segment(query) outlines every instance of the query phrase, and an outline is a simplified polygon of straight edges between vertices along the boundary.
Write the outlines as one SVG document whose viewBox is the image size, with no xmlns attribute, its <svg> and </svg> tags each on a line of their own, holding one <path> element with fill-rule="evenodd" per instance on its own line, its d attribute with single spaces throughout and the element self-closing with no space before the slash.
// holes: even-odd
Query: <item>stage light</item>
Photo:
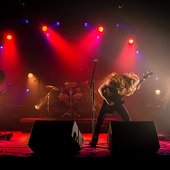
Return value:
<svg viewBox="0 0 170 170">
<path fill-rule="evenodd" d="M 25 18 L 24 23 L 28 24 L 30 22 L 28 21 L 30 20 L 26 19 Z"/>
<path fill-rule="evenodd" d="M 88 23 L 86 21 L 84 24 L 85 27 L 88 27 Z"/>
<path fill-rule="evenodd" d="M 60 22 L 58 20 L 56 23 L 56 26 L 59 26 L 60 24 Z"/>
<path fill-rule="evenodd" d="M 98 39 L 101 37 L 99 36 L 95 37 Z"/>
<path fill-rule="evenodd" d="M 98 26 L 98 31 L 102 33 L 104 30 L 104 29 L 101 25 L 99 28 Z"/>
<path fill-rule="evenodd" d="M 48 29 L 48 27 L 46 26 L 42 26 L 42 31 L 46 32 Z"/>
<path fill-rule="evenodd" d="M 116 24 L 116 28 L 119 28 L 119 24 Z"/>
<path fill-rule="evenodd" d="M 131 46 L 134 42 L 134 41 L 131 37 L 128 41 L 128 42 Z"/>
<path fill-rule="evenodd" d="M 155 93 L 158 97 L 159 96 L 161 92 L 158 88 L 156 91 L 155 89 Z"/>
<path fill-rule="evenodd" d="M 40 108 L 40 106 L 38 105 L 36 105 L 34 106 L 36 110 L 39 110 Z"/>
<path fill-rule="evenodd" d="M 140 53 L 137 49 L 136 54 L 137 55 L 135 56 L 140 57 Z"/>
<path fill-rule="evenodd" d="M 84 21 L 84 26 L 87 30 L 91 30 L 92 28 L 93 27 L 89 24 L 91 23 L 85 22 Z M 98 28 L 97 27 L 97 29 L 98 29 Z"/>
<path fill-rule="evenodd" d="M 3 49 L 3 46 L 0 46 L 0 49 Z"/>
<path fill-rule="evenodd" d="M 27 94 L 30 90 L 28 87 L 26 90 Z"/>
<path fill-rule="evenodd" d="M 57 22 L 53 22 L 55 23 L 51 25 L 51 28 L 55 29 L 55 28 L 60 26 L 60 22 L 59 21 L 55 21 Z"/>
<path fill-rule="evenodd" d="M 13 38 L 11 34 L 9 34 L 5 37 L 9 40 L 11 40 Z"/>
<path fill-rule="evenodd" d="M 28 78 L 33 78 L 34 75 L 31 73 L 29 73 L 28 76 Z"/>
</svg>

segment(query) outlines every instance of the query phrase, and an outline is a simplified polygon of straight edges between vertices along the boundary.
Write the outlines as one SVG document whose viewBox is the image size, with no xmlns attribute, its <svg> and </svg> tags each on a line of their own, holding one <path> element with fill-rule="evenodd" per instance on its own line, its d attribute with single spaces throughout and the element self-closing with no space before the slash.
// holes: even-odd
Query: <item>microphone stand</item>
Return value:
<svg viewBox="0 0 170 170">
<path fill-rule="evenodd" d="M 94 122 L 95 114 L 95 110 L 94 103 L 95 105 L 94 91 L 94 75 L 96 67 L 96 65 L 98 61 L 97 59 L 94 59 L 94 66 L 91 78 L 90 86 L 90 90 L 92 99 L 92 135 L 94 135 Z"/>
</svg>

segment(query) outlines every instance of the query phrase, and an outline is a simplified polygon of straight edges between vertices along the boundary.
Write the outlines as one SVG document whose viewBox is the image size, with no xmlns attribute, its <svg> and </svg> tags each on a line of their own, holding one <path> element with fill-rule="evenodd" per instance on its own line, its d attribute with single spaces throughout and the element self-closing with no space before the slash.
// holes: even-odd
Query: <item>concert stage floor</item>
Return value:
<svg viewBox="0 0 170 170">
<path fill-rule="evenodd" d="M 84 141 L 81 150 L 75 155 L 70 156 L 66 155 L 61 156 L 57 153 L 51 156 L 39 157 L 33 156 L 33 152 L 28 146 L 28 142 L 30 138 L 31 133 L 27 132 L 17 131 L 1 131 L 1 133 L 7 133 L 12 132 L 13 136 L 9 141 L 5 140 L 0 140 L 0 162 L 10 166 L 10 163 L 17 164 L 21 162 L 25 163 L 29 163 L 28 166 L 32 163 L 40 164 L 44 164 L 48 165 L 49 161 L 53 166 L 61 165 L 68 166 L 76 166 L 76 163 L 80 163 L 82 167 L 90 167 L 91 163 L 96 166 L 94 167 L 106 165 L 105 166 L 115 166 L 117 163 L 120 166 L 124 166 L 127 160 L 130 164 L 140 163 L 139 168 L 146 163 L 156 165 L 160 164 L 167 165 L 170 161 L 170 139 L 159 134 L 158 135 L 159 139 L 160 147 L 157 154 L 153 156 L 149 156 L 141 157 L 139 152 L 138 156 L 131 157 L 123 153 L 122 152 L 121 157 L 113 156 L 110 151 L 107 145 L 107 139 L 108 133 L 101 133 L 98 144 L 96 148 L 92 148 L 88 145 L 91 138 L 91 133 L 86 133 L 88 134 L 82 133 Z M 47 136 L 44 134 L 44 138 Z M 60 147 L 62 146 L 57 146 Z"/>
</svg>

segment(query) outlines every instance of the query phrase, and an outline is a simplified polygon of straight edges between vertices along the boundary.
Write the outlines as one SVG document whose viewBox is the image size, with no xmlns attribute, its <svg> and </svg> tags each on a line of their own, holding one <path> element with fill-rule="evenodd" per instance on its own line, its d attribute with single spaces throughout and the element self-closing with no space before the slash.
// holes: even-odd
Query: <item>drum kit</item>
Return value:
<svg viewBox="0 0 170 170">
<path fill-rule="evenodd" d="M 83 97 L 83 95 L 81 91 L 81 89 L 76 82 L 65 82 L 63 88 L 56 87 L 58 86 L 46 85 L 45 87 L 48 91 L 48 93 L 41 99 L 39 103 L 35 105 L 35 107 L 38 111 L 39 110 L 45 105 L 46 107 L 47 113 L 50 114 L 52 110 L 51 105 L 51 104 L 54 100 L 52 95 L 53 95 L 54 92 L 59 92 L 58 98 L 59 102 L 66 104 L 68 106 L 68 110 L 60 117 L 80 117 L 80 115 L 74 111 L 73 106 L 75 104 L 80 103 Z M 57 107 L 56 105 L 55 107 Z"/>
<path fill-rule="evenodd" d="M 67 103 L 69 107 L 68 111 L 64 114 L 63 113 L 62 117 L 80 117 L 80 115 L 73 110 L 73 107 L 74 103 L 80 101 L 82 97 L 82 94 L 80 88 L 78 88 L 78 86 L 76 82 L 65 82 L 64 85 L 64 89 L 62 89 L 62 91 L 59 97 L 59 99 Z"/>
</svg>

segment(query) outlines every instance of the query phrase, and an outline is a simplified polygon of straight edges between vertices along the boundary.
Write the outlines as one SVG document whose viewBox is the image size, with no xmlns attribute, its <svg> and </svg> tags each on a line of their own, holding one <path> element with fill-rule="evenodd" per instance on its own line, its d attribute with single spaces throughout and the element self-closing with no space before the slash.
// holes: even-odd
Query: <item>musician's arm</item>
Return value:
<svg viewBox="0 0 170 170">
<path fill-rule="evenodd" d="M 100 86 L 98 90 L 99 94 L 103 97 L 104 100 L 105 98 L 105 102 L 106 101 L 108 105 L 114 105 L 114 102 L 109 99 L 112 97 L 112 93 L 110 91 L 110 87 L 109 89 L 110 85 L 110 83 L 108 80 L 107 82 Z"/>
</svg>

